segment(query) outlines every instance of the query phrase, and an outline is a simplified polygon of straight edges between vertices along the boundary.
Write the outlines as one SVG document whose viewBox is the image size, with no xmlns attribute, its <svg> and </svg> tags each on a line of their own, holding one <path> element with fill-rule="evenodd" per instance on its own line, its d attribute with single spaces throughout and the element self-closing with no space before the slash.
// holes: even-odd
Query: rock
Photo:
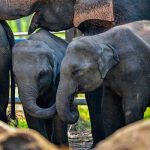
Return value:
<svg viewBox="0 0 150 150">
<path fill-rule="evenodd" d="M 43 137 L 38 133 L 37 132 L 30 129 L 17 129 L 9 127 L 8 125 L 0 121 L 0 150 L 57 150 L 59 149 L 58 148 L 54 146 L 54 145 L 50 143 Z M 67 150 L 65 149 L 61 149 L 61 147 L 59 150 Z"/>
<path fill-rule="evenodd" d="M 133 124 L 127 126 L 117 131 L 112 135 L 98 144 L 96 148 L 93 150 L 150 150 L 150 120 L 146 120 L 144 121 L 140 121 Z"/>
</svg>

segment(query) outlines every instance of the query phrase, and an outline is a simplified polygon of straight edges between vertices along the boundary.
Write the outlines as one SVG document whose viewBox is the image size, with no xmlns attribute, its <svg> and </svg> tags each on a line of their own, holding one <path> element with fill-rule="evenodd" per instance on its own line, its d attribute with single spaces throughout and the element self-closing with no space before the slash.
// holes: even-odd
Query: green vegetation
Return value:
<svg viewBox="0 0 150 150">
<path fill-rule="evenodd" d="M 27 17 L 25 17 L 21 19 L 16 20 L 8 21 L 8 23 L 10 26 L 13 32 L 27 32 L 28 30 L 28 28 L 30 24 L 31 16 Z"/>
<path fill-rule="evenodd" d="M 28 128 L 28 127 L 27 123 L 25 119 L 19 119 L 18 122 L 18 128 Z"/>
<path fill-rule="evenodd" d="M 145 112 L 144 114 L 144 118 L 147 119 L 149 119 L 150 117 L 150 107 L 148 107 Z"/>
<path fill-rule="evenodd" d="M 9 21 L 8 22 L 8 23 L 14 33 L 19 32 L 28 32 L 28 29 L 31 21 L 29 20 L 31 20 L 31 16 L 27 17 L 25 17 L 21 19 L 16 20 L 14 21 L 15 20 Z M 55 35 L 61 38 L 65 39 L 65 33 L 63 32 L 58 32 L 56 33 L 55 34 Z M 15 36 L 15 38 L 25 38 L 28 36 Z"/>
</svg>

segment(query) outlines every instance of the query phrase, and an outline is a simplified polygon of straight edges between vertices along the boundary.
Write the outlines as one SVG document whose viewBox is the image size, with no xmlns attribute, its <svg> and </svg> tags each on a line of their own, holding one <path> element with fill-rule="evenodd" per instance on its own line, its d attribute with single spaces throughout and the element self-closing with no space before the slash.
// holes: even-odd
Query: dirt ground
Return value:
<svg viewBox="0 0 150 150">
<path fill-rule="evenodd" d="M 72 146 L 73 150 L 86 150 L 90 149 L 90 148 L 92 144 L 92 139 L 91 132 L 90 130 L 85 128 L 81 131 L 82 130 L 78 131 L 76 128 L 76 124 L 74 125 L 70 125 L 68 128 L 68 134 L 70 146 L 71 148 Z M 19 119 L 23 119 L 25 118 L 24 115 L 22 107 L 22 105 L 18 104 L 16 106 L 16 110 L 17 118 Z"/>
<path fill-rule="evenodd" d="M 92 144 L 92 139 L 90 131 L 76 132 L 78 131 L 71 131 L 69 137 L 69 141 L 70 145 L 73 149 L 74 150 L 86 150 L 90 149 L 90 148 Z"/>
</svg>

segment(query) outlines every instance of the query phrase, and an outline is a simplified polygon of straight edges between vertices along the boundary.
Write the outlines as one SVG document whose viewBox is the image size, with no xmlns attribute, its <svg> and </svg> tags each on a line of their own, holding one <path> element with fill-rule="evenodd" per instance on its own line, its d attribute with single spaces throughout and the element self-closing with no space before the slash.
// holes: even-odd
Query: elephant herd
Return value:
<svg viewBox="0 0 150 150">
<path fill-rule="evenodd" d="M 67 125 L 74 123 L 78 120 L 79 116 L 77 109 L 73 104 L 75 94 L 81 92 L 85 93 L 91 121 L 91 130 L 93 138 L 93 147 L 100 141 L 108 136 L 121 127 L 128 124 L 143 118 L 143 114 L 146 108 L 149 104 L 150 94 L 149 90 L 150 86 L 150 72 L 149 68 L 150 60 L 150 20 L 150 0 L 54 0 L 13 0 L 9 1 L 5 0 L 1 0 L 0 5 L 0 98 L 0 120 L 7 122 L 6 109 L 8 104 L 9 94 L 9 72 L 11 72 L 12 82 L 11 98 L 14 99 L 14 86 L 13 77 L 17 85 L 20 99 L 22 103 L 29 128 L 34 129 L 39 132 L 49 140 L 58 145 L 64 145 L 68 146 Z M 28 39 L 16 44 L 14 42 L 14 38 L 11 30 L 5 20 L 13 20 L 33 14 L 34 13 L 28 32 L 32 34 Z M 75 38 L 70 44 L 50 33 L 49 31 L 62 31 L 73 27 L 77 28 L 86 36 Z M 37 28 L 42 28 L 37 31 L 33 33 Z"/>
</svg>

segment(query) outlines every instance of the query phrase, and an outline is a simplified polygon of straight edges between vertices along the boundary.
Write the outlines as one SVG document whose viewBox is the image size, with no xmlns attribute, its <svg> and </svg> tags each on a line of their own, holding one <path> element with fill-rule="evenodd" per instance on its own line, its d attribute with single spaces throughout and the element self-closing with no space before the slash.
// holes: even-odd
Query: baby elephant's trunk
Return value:
<svg viewBox="0 0 150 150">
<path fill-rule="evenodd" d="M 28 114 L 29 114 L 34 117 L 41 119 L 45 119 L 52 118 L 56 113 L 56 107 L 54 103 L 51 107 L 47 108 L 41 108 L 37 105 L 36 101 L 38 97 L 38 89 L 35 87 L 33 87 L 27 86 L 29 87 L 31 88 L 29 89 L 30 88 L 26 88 L 26 85 L 23 85 L 22 83 L 21 87 L 18 87 L 19 91 L 19 95 L 24 108 Z"/>
</svg>

